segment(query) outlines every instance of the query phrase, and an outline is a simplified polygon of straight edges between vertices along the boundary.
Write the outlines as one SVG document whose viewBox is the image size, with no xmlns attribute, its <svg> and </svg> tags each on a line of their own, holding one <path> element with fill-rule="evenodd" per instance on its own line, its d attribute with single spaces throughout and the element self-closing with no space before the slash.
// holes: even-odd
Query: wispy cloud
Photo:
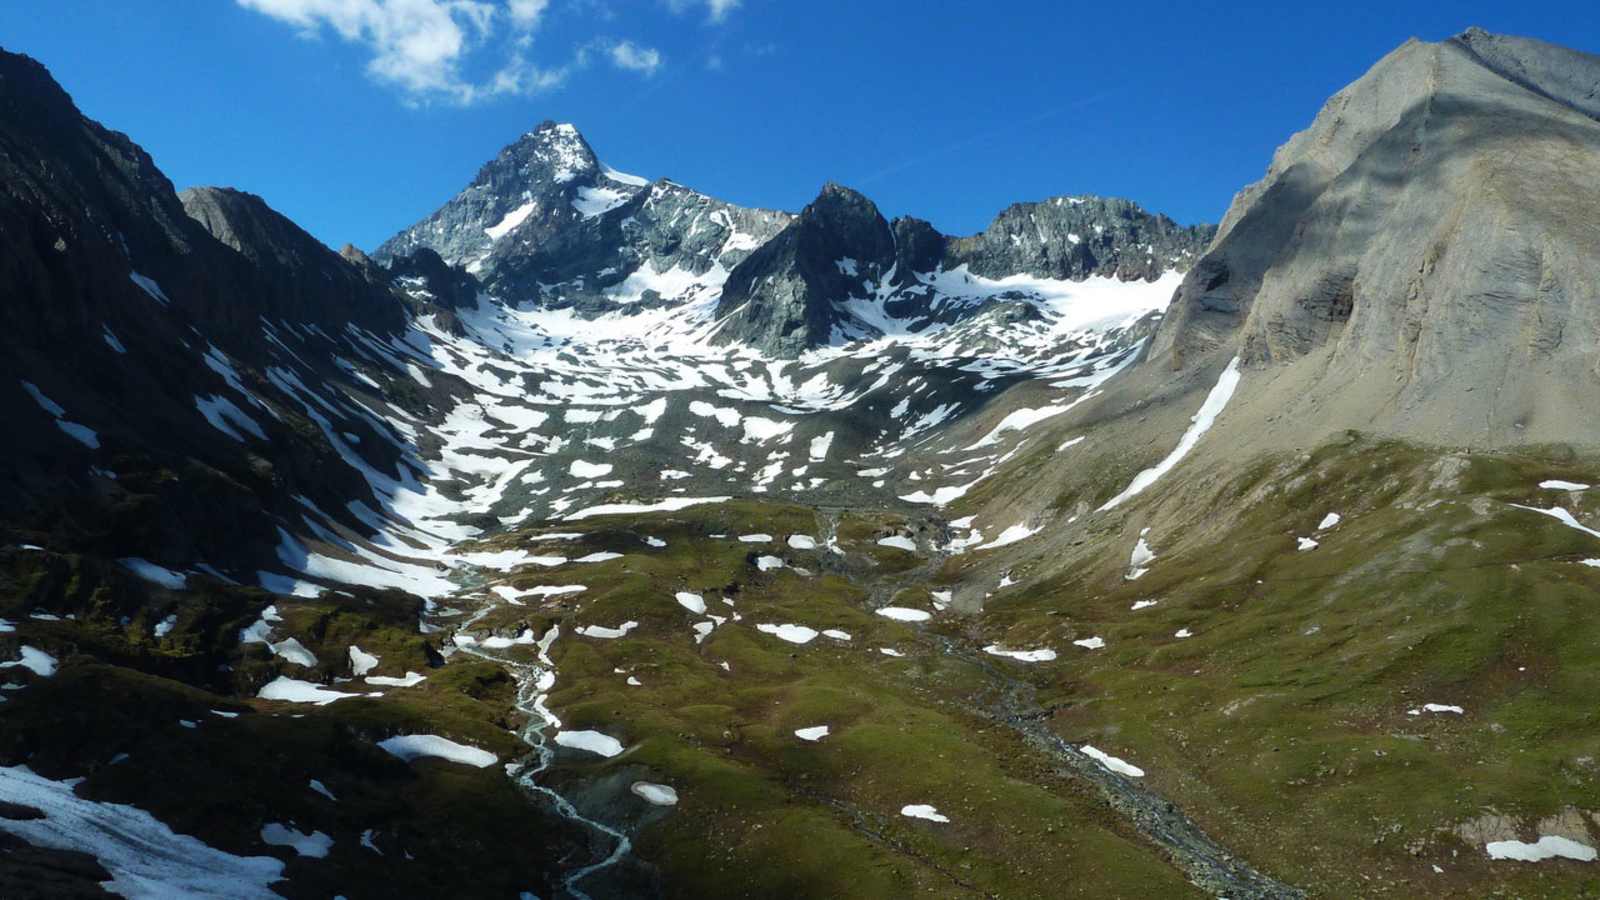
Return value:
<svg viewBox="0 0 1600 900">
<path fill-rule="evenodd" d="M 699 8 L 705 8 L 707 12 L 707 20 L 715 25 L 724 22 L 730 13 L 741 6 L 743 0 L 666 0 L 667 6 L 675 13 L 681 14 Z"/>
<path fill-rule="evenodd" d="M 630 41 L 624 40 L 613 44 L 608 52 L 613 64 L 622 69 L 638 72 L 648 77 L 654 74 L 663 62 L 658 50 L 638 46 Z"/>
<path fill-rule="evenodd" d="M 627 41 L 597 41 L 577 47 L 569 60 L 558 65 L 541 64 L 534 59 L 534 35 L 549 14 L 550 0 L 237 0 L 239 5 L 295 27 L 303 37 L 314 39 L 327 34 L 366 48 L 372 54 L 365 69 L 376 82 L 398 88 L 412 103 L 444 102 L 466 105 L 496 96 L 533 94 L 557 88 L 590 64 L 593 51 L 602 49 L 617 67 L 649 76 L 664 62 L 659 51 Z M 469 67 L 480 73 L 490 71 L 486 78 L 466 74 Z"/>
</svg>

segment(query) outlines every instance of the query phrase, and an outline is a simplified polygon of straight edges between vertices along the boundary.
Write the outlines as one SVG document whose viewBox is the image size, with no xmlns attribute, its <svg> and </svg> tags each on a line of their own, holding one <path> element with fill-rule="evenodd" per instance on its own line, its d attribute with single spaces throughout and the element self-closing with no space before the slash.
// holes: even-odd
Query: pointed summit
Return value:
<svg viewBox="0 0 1600 900">
<path fill-rule="evenodd" d="M 859 192 L 829 181 L 817 197 L 781 232 L 731 272 L 716 314 L 732 318 L 718 335 L 718 340 L 747 342 L 776 355 L 791 356 L 830 341 L 838 318 L 833 303 L 863 292 L 865 282 L 876 282 L 894 265 L 895 236 L 874 203 Z"/>
<path fill-rule="evenodd" d="M 395 236 L 377 249 L 373 255 L 384 263 L 426 247 L 438 253 L 447 264 L 463 266 L 511 299 L 521 299 L 518 285 L 496 285 L 496 257 L 523 252 L 517 248 L 536 246 L 622 205 L 646 186 L 645 180 L 617 173 L 603 166 L 586 140 L 574 125 L 546 120 L 502 149 L 457 196 L 428 218 Z"/>
<path fill-rule="evenodd" d="M 497 159 L 484 167 L 474 184 L 509 174 L 500 163 L 515 162 L 514 172 L 531 181 L 546 181 L 556 184 L 562 184 L 599 173 L 600 163 L 589 144 L 573 124 L 545 120 L 517 141 L 503 149 Z"/>
</svg>

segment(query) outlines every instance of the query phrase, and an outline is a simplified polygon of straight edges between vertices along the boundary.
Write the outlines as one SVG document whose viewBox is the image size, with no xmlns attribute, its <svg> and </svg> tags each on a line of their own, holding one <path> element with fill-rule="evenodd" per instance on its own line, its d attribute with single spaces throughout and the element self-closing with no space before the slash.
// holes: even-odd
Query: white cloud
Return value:
<svg viewBox="0 0 1600 900">
<path fill-rule="evenodd" d="M 467 104 L 498 95 L 539 93 L 556 87 L 589 65 L 590 47 L 580 45 L 569 62 L 552 68 L 538 64 L 530 57 L 534 34 L 549 12 L 550 0 L 237 0 L 239 5 L 295 27 L 308 39 L 328 34 L 370 50 L 367 72 L 376 81 L 399 88 L 412 100 Z M 617 66 L 649 76 L 662 64 L 660 52 L 625 42 L 609 45 L 608 53 Z M 725 6 L 730 0 L 714 0 L 714 5 Z M 478 76 L 465 73 L 470 67 Z"/>
<path fill-rule="evenodd" d="M 536 26 L 548 7 L 548 0 L 509 0 L 508 7 L 508 12 L 512 21 L 520 27 L 531 29 Z"/>
<path fill-rule="evenodd" d="M 673 12 L 681 14 L 689 10 L 704 6 L 707 10 L 709 22 L 720 23 L 724 21 L 729 13 L 736 9 L 742 4 L 742 0 L 667 0 L 667 5 Z"/>
<path fill-rule="evenodd" d="M 632 42 L 624 40 L 612 45 L 609 52 L 613 64 L 622 69 L 639 72 L 647 76 L 653 75 L 662 63 L 661 54 L 656 49 L 640 47 Z"/>
</svg>

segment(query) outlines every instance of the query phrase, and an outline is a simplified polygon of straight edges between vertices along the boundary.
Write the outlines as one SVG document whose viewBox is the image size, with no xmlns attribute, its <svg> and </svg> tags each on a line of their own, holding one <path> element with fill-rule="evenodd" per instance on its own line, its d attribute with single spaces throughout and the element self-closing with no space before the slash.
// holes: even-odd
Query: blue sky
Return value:
<svg viewBox="0 0 1600 900">
<path fill-rule="evenodd" d="M 951 234 L 979 231 L 1005 204 L 1064 193 L 1123 195 L 1186 223 L 1219 219 L 1234 191 L 1261 175 L 1275 146 L 1309 122 L 1325 99 L 1410 35 L 1439 40 L 1474 24 L 1600 53 L 1600 21 L 1589 3 L 1498 2 L 1285 4 L 1081 3 L 1064 0 L 429 0 L 55 0 L 47 16 L 27 3 L 0 4 L 0 45 L 41 59 L 91 116 L 141 142 L 177 185 L 226 184 L 256 192 L 333 247 L 348 241 L 369 249 L 447 200 L 502 146 L 544 118 L 575 122 L 608 164 L 645 176 L 665 176 L 739 204 L 798 209 L 830 178 L 863 190 L 889 215 L 918 214 Z"/>
</svg>

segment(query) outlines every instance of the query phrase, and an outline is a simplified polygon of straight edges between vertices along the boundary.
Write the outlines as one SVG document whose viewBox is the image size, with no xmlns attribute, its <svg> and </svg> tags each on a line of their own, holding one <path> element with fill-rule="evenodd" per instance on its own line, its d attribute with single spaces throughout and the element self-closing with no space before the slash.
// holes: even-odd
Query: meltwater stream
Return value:
<svg viewBox="0 0 1600 900">
<path fill-rule="evenodd" d="M 530 752 L 507 770 L 511 778 L 525 791 L 547 797 L 563 817 L 602 834 L 615 843 L 612 851 L 601 860 L 568 873 L 561 882 L 566 893 L 577 900 L 593 900 L 578 886 L 581 881 L 622 861 L 631 852 L 631 840 L 619 830 L 581 814 L 572 803 L 558 792 L 539 783 L 538 779 L 552 764 L 555 753 L 546 737 L 546 729 L 559 727 L 559 721 L 543 704 L 544 695 L 554 683 L 555 671 L 547 656 L 548 646 L 559 632 L 559 625 L 552 625 L 551 630 L 538 645 L 541 664 L 523 663 L 489 652 L 477 643 L 457 645 L 457 649 L 479 658 L 501 665 L 512 674 L 517 684 L 515 708 L 527 717 L 527 723 L 518 731 L 518 737 L 530 747 Z M 470 627 L 495 608 L 491 601 L 458 626 L 458 632 Z"/>
</svg>

